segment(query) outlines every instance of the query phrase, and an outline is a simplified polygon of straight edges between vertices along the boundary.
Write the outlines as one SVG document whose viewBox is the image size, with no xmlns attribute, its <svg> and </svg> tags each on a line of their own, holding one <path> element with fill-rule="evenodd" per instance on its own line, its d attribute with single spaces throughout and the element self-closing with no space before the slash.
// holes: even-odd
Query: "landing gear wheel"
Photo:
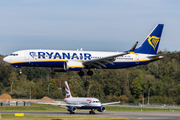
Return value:
<svg viewBox="0 0 180 120">
<path fill-rule="evenodd" d="M 89 114 L 95 114 L 94 110 L 91 110 L 90 112 L 89 110 Z"/>
<path fill-rule="evenodd" d="M 89 70 L 87 73 L 87 75 L 92 76 L 93 75 L 93 71 Z"/>
<path fill-rule="evenodd" d="M 78 75 L 80 76 L 84 76 L 84 72 L 83 71 L 79 71 Z"/>
<path fill-rule="evenodd" d="M 74 112 L 70 112 L 70 114 L 74 114 Z"/>
</svg>

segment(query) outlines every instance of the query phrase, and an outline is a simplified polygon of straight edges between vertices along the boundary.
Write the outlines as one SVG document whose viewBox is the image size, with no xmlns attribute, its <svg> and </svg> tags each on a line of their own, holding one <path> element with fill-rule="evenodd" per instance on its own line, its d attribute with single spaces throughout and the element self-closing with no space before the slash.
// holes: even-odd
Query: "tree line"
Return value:
<svg viewBox="0 0 180 120">
<path fill-rule="evenodd" d="M 77 97 L 85 97 L 89 95 L 89 97 L 95 97 L 101 100 L 101 102 L 116 101 L 122 100 L 120 101 L 122 102 L 137 103 L 142 102 L 143 94 L 144 92 L 145 104 L 148 100 L 148 93 L 149 91 L 150 100 L 149 98 L 150 103 L 176 104 L 180 104 L 180 52 L 175 52 L 177 53 L 170 54 L 166 56 L 162 59 L 151 63 L 147 65 L 143 65 L 136 67 L 120 69 L 111 70 L 107 69 L 103 69 L 93 70 L 94 74 L 93 76 L 88 76 L 80 77 L 76 71 L 66 72 L 51 72 L 49 68 L 29 67 L 23 67 L 22 70 L 23 73 L 20 76 L 19 69 L 15 68 L 8 64 L 3 61 L 4 56 L 0 55 L 0 94 L 6 93 L 10 94 L 14 98 L 24 98 L 29 99 L 31 89 L 31 99 L 40 99 L 45 96 L 48 96 L 55 99 L 63 99 L 65 96 L 64 81 L 68 81 L 72 96 Z M 167 51 L 161 51 L 157 54 L 165 53 Z M 48 85 L 49 87 L 49 94 L 48 91 Z M 12 85 L 12 91 L 10 90 Z"/>
</svg>

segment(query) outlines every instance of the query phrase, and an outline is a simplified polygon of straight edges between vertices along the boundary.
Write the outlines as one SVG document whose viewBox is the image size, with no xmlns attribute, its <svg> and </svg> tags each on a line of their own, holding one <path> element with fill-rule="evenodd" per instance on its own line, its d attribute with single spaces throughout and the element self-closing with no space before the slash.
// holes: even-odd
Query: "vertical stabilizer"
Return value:
<svg viewBox="0 0 180 120">
<path fill-rule="evenodd" d="M 71 94 L 67 81 L 65 81 L 65 86 L 66 98 L 71 98 L 72 97 Z"/>
<path fill-rule="evenodd" d="M 156 54 L 159 46 L 161 36 L 164 24 L 159 24 L 155 26 L 155 27 L 151 32 L 140 46 L 140 47 L 134 50 L 135 53 L 151 54 Z"/>
</svg>

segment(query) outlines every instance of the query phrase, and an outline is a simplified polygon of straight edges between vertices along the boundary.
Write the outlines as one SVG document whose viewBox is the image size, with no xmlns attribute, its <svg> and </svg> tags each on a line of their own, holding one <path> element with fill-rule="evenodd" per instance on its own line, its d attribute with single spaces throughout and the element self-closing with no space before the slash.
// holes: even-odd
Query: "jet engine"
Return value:
<svg viewBox="0 0 180 120">
<path fill-rule="evenodd" d="M 65 64 L 62 65 L 62 67 L 51 67 L 51 71 L 56 72 L 66 72 L 67 70 L 67 61 L 63 63 Z"/>
<path fill-rule="evenodd" d="M 106 111 L 106 108 L 103 106 L 101 106 L 101 107 L 97 109 L 97 111 L 102 112 Z"/>
<path fill-rule="evenodd" d="M 64 63 L 62 67 L 51 67 L 51 71 L 56 72 L 65 72 L 69 70 L 78 71 L 82 70 L 84 67 L 84 66 L 81 61 L 67 60 L 69 61 L 64 62 Z"/>
<path fill-rule="evenodd" d="M 67 109 L 69 112 L 74 114 L 75 111 L 76 113 L 77 108 L 73 106 L 68 107 Z"/>
<path fill-rule="evenodd" d="M 78 61 L 71 60 L 67 61 L 67 70 L 72 70 L 79 71 L 83 69 L 84 67 L 84 66 L 81 61 Z"/>
</svg>

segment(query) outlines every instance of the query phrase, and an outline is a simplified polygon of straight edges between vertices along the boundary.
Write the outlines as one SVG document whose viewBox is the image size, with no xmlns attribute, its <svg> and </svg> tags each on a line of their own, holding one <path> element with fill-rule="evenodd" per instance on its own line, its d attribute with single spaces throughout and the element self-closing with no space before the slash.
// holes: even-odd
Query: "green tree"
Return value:
<svg viewBox="0 0 180 120">
<path fill-rule="evenodd" d="M 132 93 L 133 93 L 135 97 L 137 97 L 141 94 L 143 90 L 142 86 L 143 82 L 143 76 L 142 75 L 138 75 L 140 76 L 136 77 L 132 83 L 131 87 L 132 89 Z"/>
</svg>

